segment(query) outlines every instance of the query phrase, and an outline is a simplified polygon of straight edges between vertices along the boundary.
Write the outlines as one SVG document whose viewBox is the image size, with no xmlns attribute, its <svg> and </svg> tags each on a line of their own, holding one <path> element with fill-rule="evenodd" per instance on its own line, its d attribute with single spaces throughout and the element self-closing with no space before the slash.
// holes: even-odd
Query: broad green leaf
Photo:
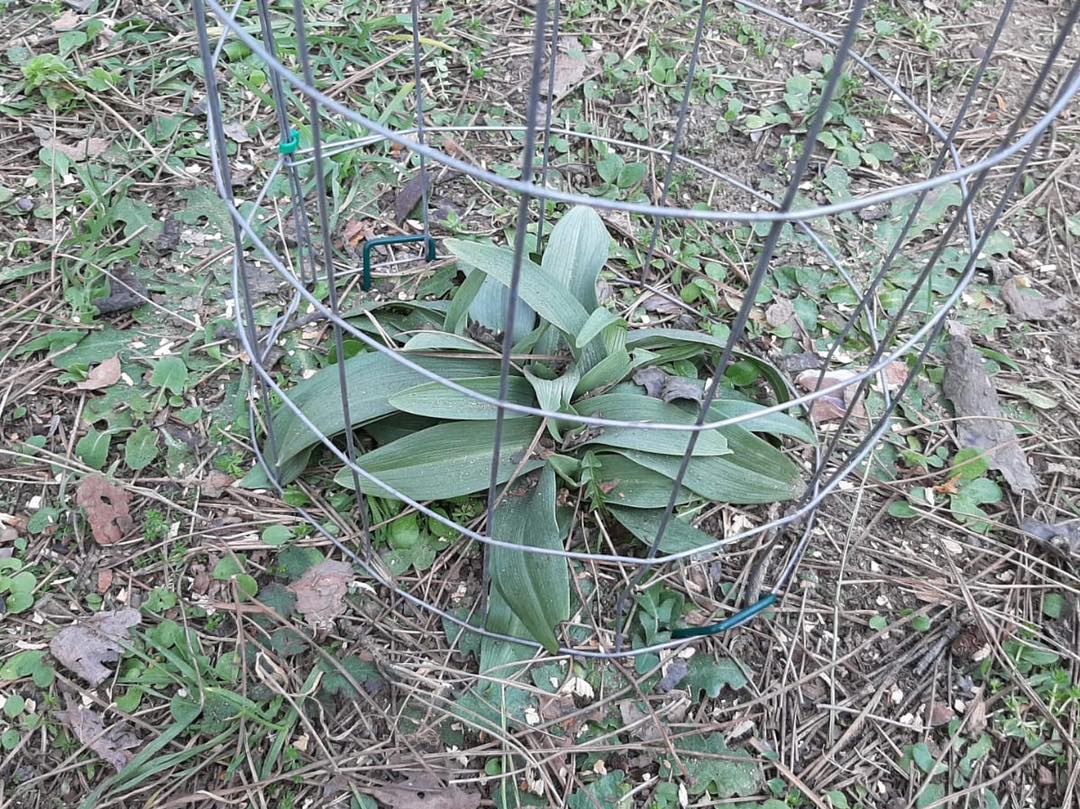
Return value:
<svg viewBox="0 0 1080 809">
<path fill-rule="evenodd" d="M 610 512 L 631 534 L 649 548 L 654 541 L 664 513 L 664 508 L 650 509 L 628 508 L 608 504 Z M 683 520 L 673 517 L 665 529 L 659 548 L 663 553 L 676 553 L 696 549 L 714 543 L 717 539 L 693 527 Z M 670 496 L 670 480 L 668 486 Z"/>
<path fill-rule="evenodd" d="M 100 470 L 105 466 L 111 441 L 111 432 L 99 432 L 91 426 L 85 436 L 78 441 L 75 446 L 76 455 L 88 466 L 96 470 Z"/>
<path fill-rule="evenodd" d="M 467 312 L 471 318 L 496 334 L 502 334 L 506 329 L 509 295 L 509 268 L 505 287 L 500 280 L 489 276 L 485 277 Z M 536 313 L 520 294 L 514 312 L 514 325 L 512 342 L 517 343 L 524 339 L 536 326 Z"/>
<path fill-rule="evenodd" d="M 376 444 L 380 446 L 391 443 L 405 436 L 436 425 L 438 420 L 395 411 L 389 415 L 365 425 L 362 429 L 375 440 Z"/>
<path fill-rule="evenodd" d="M 594 311 L 598 306 L 596 287 L 600 271 L 608 260 L 611 238 L 600 216 L 593 208 L 586 206 L 575 206 L 565 213 L 552 230 L 541 263 L 542 269 L 558 282 L 560 287 L 567 289 L 586 311 Z"/>
<path fill-rule="evenodd" d="M 148 466 L 155 460 L 159 453 L 157 442 L 158 437 L 156 432 L 144 424 L 128 437 L 125 446 L 125 462 L 134 471 L 140 471 Z"/>
<path fill-rule="evenodd" d="M 586 312 L 595 312 L 598 308 L 596 286 L 599 274 L 608 258 L 611 239 L 602 220 L 594 209 L 584 206 L 575 206 L 562 217 L 552 230 L 541 263 L 541 268 L 561 290 L 567 290 Z M 538 352 L 544 354 L 554 353 L 558 347 L 558 335 L 550 331 L 538 344 Z M 580 331 L 569 332 L 563 329 L 569 339 L 579 337 Z"/>
<path fill-rule="evenodd" d="M 646 423 L 663 423 L 693 425 L 695 418 L 679 407 L 647 396 L 613 392 L 583 400 L 575 406 L 580 415 Z M 652 453 L 679 456 L 685 453 L 691 432 L 623 427 L 606 427 L 588 438 L 587 442 Z M 716 430 L 701 432 L 694 449 L 694 456 L 712 456 L 725 455 L 730 451 L 724 437 Z"/>
<path fill-rule="evenodd" d="M 450 499 L 487 489 L 490 480 L 495 430 L 493 421 L 458 421 L 440 424 L 402 438 L 359 457 L 357 464 L 388 485 L 417 501 Z M 506 482 L 517 467 L 539 428 L 540 418 L 520 418 L 505 420 L 499 459 L 498 483 Z M 361 478 L 361 487 L 365 494 L 391 498 L 391 494 L 381 487 Z M 348 488 L 353 486 L 353 475 L 347 466 L 335 476 L 335 482 Z M 528 460 L 522 471 L 534 470 L 543 461 Z"/>
<path fill-rule="evenodd" d="M 444 329 L 448 332 L 458 334 L 462 333 L 465 327 L 468 313 L 481 287 L 487 278 L 483 273 L 469 273 L 463 283 L 459 286 L 452 299 L 444 320 Z"/>
<path fill-rule="evenodd" d="M 598 807 L 616 809 L 621 809 L 629 803 L 622 800 L 623 796 L 630 790 L 630 784 L 625 784 L 626 776 L 620 769 L 607 773 L 600 778 L 570 795 L 565 805 L 570 809 L 594 809 Z"/>
<path fill-rule="evenodd" d="M 581 331 L 577 335 L 575 341 L 575 347 L 579 349 L 583 348 L 601 333 L 607 327 L 618 324 L 626 324 L 623 320 L 605 308 L 598 306 L 589 316 Z"/>
<path fill-rule="evenodd" d="M 544 320 L 554 325 L 570 337 L 576 336 L 581 330 L 588 318 L 588 313 L 573 295 L 545 270 L 523 256 L 519 287 L 519 298 L 529 305 Z M 459 260 L 483 272 L 508 289 L 510 285 L 513 265 L 513 252 L 509 249 L 492 245 L 453 239 L 447 239 L 445 245 Z"/>
<path fill-rule="evenodd" d="M 717 698 L 725 686 L 737 690 L 745 688 L 747 684 L 747 679 L 736 662 L 730 658 L 714 658 L 703 649 L 690 660 L 688 673 L 682 684 L 690 689 L 692 699 L 697 702 L 702 691 L 711 698 Z"/>
<path fill-rule="evenodd" d="M 580 377 L 576 364 L 570 364 L 562 375 L 554 379 L 544 379 L 537 375 L 532 368 L 526 367 L 523 374 L 532 387 L 541 408 L 550 411 L 556 412 L 564 410 L 570 403 Z M 548 420 L 548 430 L 556 440 L 562 441 L 561 431 L 557 422 Z M 541 369 L 534 367 L 537 372 Z"/>
<path fill-rule="evenodd" d="M 816 443 L 816 438 L 809 426 L 783 413 L 772 413 L 741 422 L 734 426 L 753 433 L 764 433 L 778 436 L 785 435 L 810 443 Z M 764 406 L 732 396 L 717 396 L 710 406 L 709 421 L 718 421 L 764 410 Z"/>
<path fill-rule="evenodd" d="M 412 414 L 446 420 L 488 420 L 497 418 L 498 408 L 450 389 L 438 382 L 430 382 L 404 390 L 389 397 L 389 402 L 393 408 Z M 509 377 L 506 401 L 521 405 L 536 406 L 533 389 L 528 380 L 521 377 Z M 500 390 L 500 377 L 494 376 L 457 379 L 458 383 L 472 390 L 493 398 L 498 398 Z M 505 418 L 518 418 L 527 415 L 506 409 Z"/>
<path fill-rule="evenodd" d="M 597 453 L 601 463 L 601 481 L 605 489 L 605 504 L 610 508 L 617 506 L 640 509 L 661 509 L 666 507 L 672 491 L 672 482 L 670 478 L 646 468 L 617 453 Z M 694 498 L 693 493 L 684 488 L 676 504 L 684 503 Z"/>
<path fill-rule="evenodd" d="M 766 503 L 793 499 L 802 493 L 803 483 L 799 470 L 787 457 L 766 442 L 739 428 L 726 428 L 723 432 L 732 454 L 721 456 L 695 456 L 688 468 L 684 481 L 685 487 L 707 499 L 736 504 Z M 673 456 L 622 448 L 621 452 L 634 462 L 674 480 L 681 460 Z"/>
<path fill-rule="evenodd" d="M 350 415 L 352 426 L 360 426 L 390 414 L 394 409 L 389 403 L 389 397 L 400 391 L 430 381 L 421 375 L 378 352 L 355 355 L 344 362 Z M 337 365 L 324 368 L 288 391 L 289 398 L 323 435 L 330 437 L 341 433 L 345 428 L 339 389 L 339 373 Z M 318 436 L 306 427 L 291 409 L 283 405 L 275 413 L 272 424 L 277 451 L 277 467 L 282 483 L 292 482 L 303 470 L 307 461 L 306 451 L 318 442 Z M 498 367 L 498 358 L 437 358 L 410 356 L 411 360 L 423 368 L 453 380 L 479 376 Z M 251 480 L 245 479 L 245 485 L 253 485 Z"/>
<path fill-rule="evenodd" d="M 634 366 L 629 354 L 624 350 L 610 353 L 590 368 L 582 377 L 575 392 L 579 395 L 616 384 L 626 378 Z"/>
<path fill-rule="evenodd" d="M 404 346 L 403 351 L 464 351 L 492 355 L 491 349 L 465 337 L 445 332 L 422 331 L 409 338 Z"/>
<path fill-rule="evenodd" d="M 565 559 L 557 556 L 536 554 L 496 547 L 489 547 L 492 583 L 533 638 L 544 645 L 549 652 L 556 654 L 559 644 L 554 632 L 558 625 L 570 618 L 569 568 Z M 559 550 L 563 547 L 555 512 L 555 477 L 550 466 L 545 465 L 538 475 L 512 484 L 495 510 L 493 521 L 493 535 L 496 539 L 518 545 Z"/>
<path fill-rule="evenodd" d="M 749 796 L 758 791 L 762 784 L 762 775 L 759 765 L 744 752 L 729 750 L 721 733 L 715 733 L 710 736 L 699 735 L 682 738 L 675 743 L 676 749 L 693 780 L 689 790 L 692 796 L 710 793 L 712 798 L 723 799 Z M 695 753 L 709 754 L 709 758 L 694 758 Z"/>
<path fill-rule="evenodd" d="M 166 356 L 155 363 L 150 382 L 154 387 L 163 388 L 174 394 L 182 394 L 186 388 L 188 376 L 188 370 L 183 360 L 178 356 Z"/>
</svg>

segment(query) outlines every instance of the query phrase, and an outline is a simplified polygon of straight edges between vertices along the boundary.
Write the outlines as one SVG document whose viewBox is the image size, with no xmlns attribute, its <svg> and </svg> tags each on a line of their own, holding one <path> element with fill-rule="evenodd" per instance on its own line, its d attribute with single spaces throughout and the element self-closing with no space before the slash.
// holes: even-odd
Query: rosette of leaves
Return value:
<svg viewBox="0 0 1080 809">
<path fill-rule="evenodd" d="M 539 264 L 523 256 L 506 401 L 554 412 L 640 423 L 694 424 L 711 354 L 725 345 L 712 335 L 676 329 L 630 328 L 627 322 L 597 302 L 597 279 L 609 256 L 610 236 L 595 210 L 579 206 L 568 211 L 552 230 Z M 375 446 L 358 457 L 358 464 L 383 484 L 359 479 L 364 495 L 395 499 L 393 490 L 416 501 L 440 501 L 488 491 L 498 408 L 433 382 L 382 353 L 370 351 L 344 359 L 351 425 L 343 423 L 338 368 L 330 366 L 292 388 L 288 396 L 324 436 L 336 436 L 349 427 L 362 430 Z M 646 545 L 653 541 L 691 432 L 634 427 L 595 427 L 506 410 L 497 470 L 501 494 L 494 515 L 493 536 L 516 545 L 562 550 L 569 525 L 558 518 L 557 489 L 580 490 L 586 503 L 624 526 L 628 535 Z M 445 243 L 465 277 L 449 301 L 418 303 L 404 315 L 399 310 L 379 327 L 411 361 L 472 391 L 496 398 L 500 388 L 498 342 L 505 330 L 514 252 L 490 243 L 449 239 Z M 807 442 L 814 438 L 804 423 L 783 414 L 769 414 L 732 426 L 701 432 L 676 503 L 762 504 L 792 499 L 803 491 L 800 471 L 781 449 L 781 436 Z M 558 646 L 558 625 L 570 617 L 569 565 L 561 556 L 489 548 L 492 584 L 489 628 L 537 641 L 553 652 Z M 273 415 L 277 477 L 284 485 L 301 474 L 320 438 L 284 405 Z M 660 549 L 667 553 L 700 547 L 716 540 L 677 518 L 666 530 Z M 726 383 L 709 410 L 710 422 L 764 409 Z M 743 355 L 739 363 L 772 384 L 778 398 L 787 398 L 787 387 L 771 365 Z M 665 395 L 632 382 L 637 370 L 664 370 Z M 353 488 L 354 474 L 345 467 L 334 478 L 339 485 Z"/>
</svg>

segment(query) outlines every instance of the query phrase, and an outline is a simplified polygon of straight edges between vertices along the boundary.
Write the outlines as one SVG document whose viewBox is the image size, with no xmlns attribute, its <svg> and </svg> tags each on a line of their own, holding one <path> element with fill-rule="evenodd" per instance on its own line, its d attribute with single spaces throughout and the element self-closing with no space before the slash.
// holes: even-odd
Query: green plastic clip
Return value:
<svg viewBox="0 0 1080 809">
<path fill-rule="evenodd" d="M 770 594 L 761 600 L 721 622 L 707 626 L 676 629 L 672 631 L 672 639 L 682 639 L 715 635 L 730 630 L 747 622 L 776 602 L 778 597 L 774 594 Z"/>
<path fill-rule="evenodd" d="M 426 260 L 430 262 L 436 260 L 436 249 L 434 239 L 428 235 L 414 235 L 410 236 L 402 236 L 384 237 L 367 240 L 364 245 L 362 253 L 363 267 L 362 287 L 365 292 L 371 289 L 371 251 L 377 247 L 422 242 L 426 242 L 427 253 Z"/>
<path fill-rule="evenodd" d="M 290 130 L 290 139 L 281 143 L 279 146 L 279 151 L 281 155 L 292 155 L 298 150 L 300 142 L 300 134 L 298 130 Z"/>
</svg>

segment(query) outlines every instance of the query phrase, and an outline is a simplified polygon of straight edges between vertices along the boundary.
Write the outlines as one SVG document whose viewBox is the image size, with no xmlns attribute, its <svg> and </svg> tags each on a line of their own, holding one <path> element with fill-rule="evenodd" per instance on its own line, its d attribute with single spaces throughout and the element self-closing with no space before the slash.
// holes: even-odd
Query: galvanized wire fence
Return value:
<svg viewBox="0 0 1080 809">
<path fill-rule="evenodd" d="M 701 0 L 684 35 L 685 69 L 671 125 L 656 143 L 620 139 L 561 117 L 554 81 L 566 27 L 560 0 L 517 11 L 532 30 L 519 120 L 432 125 L 433 95 L 425 90 L 431 15 L 411 0 L 412 127 L 397 130 L 334 99 L 316 75 L 304 3 L 239 2 L 228 10 L 214 0 L 193 0 L 207 94 L 207 112 L 216 183 L 232 220 L 237 330 L 253 371 L 253 441 L 270 484 L 281 483 L 280 436 L 274 435 L 275 414 L 285 410 L 312 435 L 327 459 L 348 469 L 360 529 L 358 537 L 333 536 L 312 513 L 300 512 L 377 584 L 414 606 L 488 637 L 512 639 L 429 602 L 386 571 L 373 547 L 365 490 L 396 498 L 459 535 L 484 546 L 564 559 L 618 590 L 614 598 L 583 605 L 584 629 L 564 637 L 560 652 L 595 657 L 641 654 L 737 626 L 783 597 L 814 534 L 814 513 L 844 481 L 864 469 L 955 305 L 976 272 L 979 259 L 1045 134 L 1080 89 L 1076 64 L 1059 64 L 1080 7 L 1073 3 L 1026 96 L 989 155 L 963 160 L 958 147 L 989 70 L 1008 70 L 1008 59 L 996 54 L 1015 2 L 1006 0 L 946 126 L 855 50 L 864 22 L 865 0 L 853 0 L 838 38 L 753 1 L 732 5 Z M 518 370 L 514 334 L 522 280 L 553 222 L 568 205 L 582 205 L 642 226 L 636 264 L 608 262 L 613 281 L 661 297 L 654 278 L 670 254 L 666 245 L 685 226 L 713 229 L 752 226 L 754 256 L 733 310 L 709 348 L 709 370 L 693 420 L 675 423 L 609 418 L 524 404 L 507 396 Z M 359 326 L 352 316 L 373 271 L 335 245 L 336 216 L 327 184 L 333 160 L 351 154 L 376 155 L 417 172 L 421 190 L 417 228 L 384 240 L 368 234 L 364 258 L 383 255 L 373 268 L 377 280 L 430 260 L 449 229 L 430 212 L 434 171 L 451 171 L 513 207 L 512 262 L 505 319 L 498 350 L 498 389 L 487 395 L 426 367 L 418 355 Z M 345 343 L 354 341 L 451 392 L 494 407 L 485 519 L 467 525 L 391 486 L 365 465 L 365 451 L 353 428 L 328 435 L 271 368 L 271 353 L 299 311 L 330 324 L 337 379 L 335 396 L 341 424 L 354 425 Z M 684 434 L 687 440 L 654 536 L 643 553 L 587 546 L 573 529 L 563 548 L 532 547 L 496 535 L 491 528 L 507 474 L 503 435 L 511 416 L 523 414 L 593 431 L 627 428 Z M 815 42 L 832 56 L 776 194 L 725 172 L 723 154 L 688 154 L 688 133 L 700 95 L 700 55 L 709 27 L 734 14 L 750 15 Z M 798 497 L 779 512 L 755 511 L 709 544 L 674 552 L 660 550 L 679 508 L 688 469 L 701 436 L 781 414 L 794 414 L 813 427 L 817 440 L 786 448 L 804 474 Z M 746 334 L 763 286 L 794 244 L 836 275 L 846 291 L 833 328 L 815 333 L 811 383 L 775 391 L 773 403 L 722 419 L 713 412 L 732 364 L 753 351 Z M 875 84 L 884 101 L 920 128 L 932 149 L 919 177 L 881 181 L 878 186 L 823 205 L 800 195 L 805 183 L 820 175 L 826 160 L 818 145 L 844 78 L 853 74 Z M 727 547 L 756 538 L 762 548 L 783 550 L 767 586 L 714 625 L 678 632 L 668 641 L 629 648 L 625 626 L 633 596 L 649 575 L 720 558 Z M 264 183 L 248 202 L 236 200 L 220 82 L 232 79 L 219 62 L 225 41 L 239 42 L 257 56 L 267 79 L 281 147 Z M 629 200 L 600 195 L 586 183 L 574 191 L 555 145 L 559 140 L 640 155 L 657 169 L 652 197 Z M 840 252 L 833 232 L 850 214 L 889 204 L 900 217 L 889 241 L 874 252 Z M 269 327 L 260 329 L 246 269 L 255 260 L 270 268 L 290 288 L 291 301 Z M 519 171 L 495 173 L 474 157 L 488 143 L 520 150 Z M 958 204 L 929 228 L 920 216 L 947 189 L 958 189 Z M 746 203 L 729 211 L 701 203 L 721 184 Z M 847 345 L 855 332 L 865 336 L 867 349 L 853 366 Z M 885 286 L 901 271 L 908 275 L 901 294 L 883 301 Z M 291 228 L 292 239 L 271 239 L 270 218 Z M 419 254 L 380 250 L 380 245 L 417 242 Z M 700 329 L 718 316 L 705 314 Z"/>
</svg>

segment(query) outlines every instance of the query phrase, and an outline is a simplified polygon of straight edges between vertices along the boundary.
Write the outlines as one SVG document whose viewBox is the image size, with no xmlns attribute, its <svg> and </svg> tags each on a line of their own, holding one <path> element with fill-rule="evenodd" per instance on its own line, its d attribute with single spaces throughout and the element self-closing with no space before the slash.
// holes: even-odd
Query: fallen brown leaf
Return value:
<svg viewBox="0 0 1080 809">
<path fill-rule="evenodd" d="M 638 370 L 633 376 L 633 381 L 646 389 L 647 396 L 660 399 L 669 403 L 676 400 L 684 400 L 702 403 L 704 396 L 704 384 L 697 380 L 672 375 L 656 367 L 651 367 Z"/>
<path fill-rule="evenodd" d="M 1004 417 L 997 394 L 986 373 L 981 355 L 962 328 L 954 327 L 950 336 L 943 382 L 944 395 L 952 402 L 958 419 L 957 432 L 961 448 L 973 448 L 984 451 L 990 468 L 1000 471 L 1015 493 L 1036 492 L 1038 484 L 1018 440 L 1014 427 Z"/>
<path fill-rule="evenodd" d="M 425 187 L 430 194 L 432 173 L 425 171 L 418 173 L 399 190 L 394 199 L 395 223 L 399 226 L 403 224 L 413 210 L 422 201 Z"/>
<path fill-rule="evenodd" d="M 968 718 L 965 731 L 970 738 L 976 738 L 980 737 L 987 727 L 986 705 L 981 688 L 976 690 L 974 698 L 970 701 L 967 708 Z"/>
<path fill-rule="evenodd" d="M 245 125 L 239 121 L 234 121 L 224 125 L 223 130 L 226 137 L 239 144 L 247 143 L 253 140 L 248 133 Z"/>
<path fill-rule="evenodd" d="M 300 579 L 288 586 L 297 598 L 296 606 L 312 628 L 324 628 L 332 625 L 334 620 L 345 611 L 345 598 L 349 585 L 355 577 L 352 566 L 345 562 L 326 560 L 307 570 Z"/>
<path fill-rule="evenodd" d="M 113 569 L 105 568 L 98 571 L 96 589 L 99 594 L 105 594 L 111 588 L 114 577 Z"/>
<path fill-rule="evenodd" d="M 792 302 L 787 299 L 778 299 L 775 303 L 771 304 L 766 310 L 765 315 L 766 322 L 771 326 L 775 328 L 786 324 L 795 322 L 795 310 Z"/>
<path fill-rule="evenodd" d="M 372 225 L 369 221 L 359 220 L 350 220 L 345 226 L 342 233 L 343 240 L 349 247 L 356 248 L 363 242 L 371 238 L 374 234 L 374 230 Z"/>
<path fill-rule="evenodd" d="M 1030 283 L 1025 276 L 1013 276 L 1003 283 L 1001 289 L 1002 298 L 1012 314 L 1025 321 L 1035 321 L 1050 320 L 1067 312 L 1069 308 L 1069 303 L 1064 297 L 1050 298 L 1039 295 L 1025 294 L 1024 289 L 1030 289 Z"/>
<path fill-rule="evenodd" d="M 645 298 L 641 304 L 642 309 L 647 312 L 663 315 L 680 314 L 687 310 L 686 306 L 681 305 L 676 301 L 671 298 L 654 293 Z"/>
<path fill-rule="evenodd" d="M 62 33 L 74 30 L 81 25 L 82 20 L 73 10 L 67 9 L 62 15 L 52 22 L 51 26 L 55 32 Z"/>
<path fill-rule="evenodd" d="M 845 413 L 850 409 L 853 420 L 865 421 L 866 415 L 865 404 L 861 401 L 854 400 L 858 387 L 858 383 L 852 382 L 839 391 L 823 395 L 814 400 L 811 405 L 811 416 L 816 422 L 838 421 L 842 419 Z M 796 385 L 805 392 L 810 393 L 852 380 L 858 373 L 853 370 L 839 369 L 825 372 L 819 384 L 818 380 L 822 372 L 817 369 L 808 369 L 796 376 Z"/>
<path fill-rule="evenodd" d="M 110 545 L 121 541 L 126 533 L 132 529 L 133 522 L 130 516 L 130 495 L 123 489 L 108 482 L 103 476 L 92 476 L 84 479 L 77 490 L 76 504 L 85 510 L 95 541 L 102 545 Z"/>
<path fill-rule="evenodd" d="M 206 497 L 213 499 L 221 497 L 225 490 L 233 484 L 234 480 L 231 476 L 216 470 L 212 470 L 207 475 L 200 485 L 201 493 Z"/>
<path fill-rule="evenodd" d="M 132 608 L 124 608 L 120 610 L 101 612 L 82 622 L 66 627 L 57 634 L 50 643 L 50 652 L 57 661 L 93 686 L 97 686 L 113 673 L 104 663 L 118 661 L 128 641 L 129 630 L 141 622 L 140 612 Z"/>
<path fill-rule="evenodd" d="M 119 772 L 135 757 L 130 751 L 140 746 L 141 742 L 135 735 L 124 729 L 123 722 L 106 728 L 102 716 L 93 710 L 80 706 L 68 697 L 66 710 L 56 712 L 55 716 L 67 725 L 80 743 L 87 746 Z"/>
<path fill-rule="evenodd" d="M 602 55 L 598 50 L 585 54 L 578 50 L 570 53 L 559 53 L 556 57 L 554 75 L 550 95 L 555 100 L 560 99 L 575 88 L 596 70 Z M 548 86 L 546 80 L 541 87 L 543 94 L 548 96 Z M 548 67 L 544 66 L 544 75 L 548 76 Z"/>
<path fill-rule="evenodd" d="M 477 809 L 482 801 L 479 792 L 465 790 L 453 785 L 443 787 L 437 778 L 426 773 L 419 773 L 412 778 L 395 784 L 377 787 L 367 787 L 362 790 L 393 809 Z"/>
<path fill-rule="evenodd" d="M 93 368 L 88 374 L 86 379 L 76 384 L 76 388 L 80 390 L 94 391 L 108 387 L 119 381 L 121 377 L 121 365 L 118 355 L 114 355 Z"/>
</svg>

